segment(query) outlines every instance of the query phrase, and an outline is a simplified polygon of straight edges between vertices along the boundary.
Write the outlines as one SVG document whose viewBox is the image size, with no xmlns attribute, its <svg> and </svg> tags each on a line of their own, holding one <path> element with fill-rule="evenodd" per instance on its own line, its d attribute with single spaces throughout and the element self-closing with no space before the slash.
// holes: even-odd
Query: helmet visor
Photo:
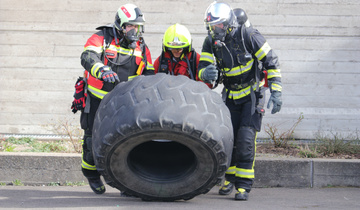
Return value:
<svg viewBox="0 0 360 210">
<path fill-rule="evenodd" d="M 213 26 L 222 23 L 225 25 L 229 24 L 230 18 L 231 20 L 232 11 L 231 7 L 228 4 L 224 3 L 212 3 L 208 8 L 205 13 L 204 22 L 207 28 L 211 26 Z"/>
<path fill-rule="evenodd" d="M 185 42 L 177 41 L 173 41 L 171 42 L 167 42 L 167 44 L 168 48 L 172 48 L 170 49 L 175 48 L 173 49 L 183 48 L 187 43 Z"/>
</svg>

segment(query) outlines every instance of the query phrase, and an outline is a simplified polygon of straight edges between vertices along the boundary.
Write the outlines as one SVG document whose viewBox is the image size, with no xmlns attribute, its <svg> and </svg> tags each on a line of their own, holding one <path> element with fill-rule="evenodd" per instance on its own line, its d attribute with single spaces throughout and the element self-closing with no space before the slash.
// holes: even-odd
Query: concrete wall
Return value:
<svg viewBox="0 0 360 210">
<path fill-rule="evenodd" d="M 261 157 L 257 157 L 255 167 L 255 178 L 254 187 L 293 187 L 297 188 L 310 187 L 343 186 L 360 187 L 360 173 L 359 175 L 360 160 L 322 159 L 277 158 Z M 50 154 L 42 153 L 16 153 L 6 152 L 0 154 L 0 182 L 6 183 L 10 183 L 16 179 L 27 185 L 40 184 L 46 185 L 53 182 L 63 184 L 67 182 L 80 182 L 86 180 L 82 174 L 80 166 L 81 160 L 81 154 L 54 153 Z"/>
<path fill-rule="evenodd" d="M 263 122 L 264 126 L 268 124 L 275 125 L 281 132 L 288 130 L 302 112 L 305 118 L 295 130 L 294 138 L 313 139 L 316 132 L 337 133 L 343 136 L 354 133 L 360 125 L 360 88 L 358 82 L 360 78 L 359 58 L 360 54 L 360 2 L 356 0 L 244 0 L 240 1 L 228 0 L 233 8 L 241 7 L 246 10 L 251 22 L 267 39 L 269 43 L 279 56 L 282 70 L 283 92 L 283 108 L 279 114 L 273 115 L 268 111 Z M 51 0 L 16 0 L 0 0 L 0 134 L 50 134 L 55 132 L 47 130 L 49 125 L 66 119 L 78 126 L 79 114 L 73 115 L 70 109 L 71 101 L 75 79 L 83 73 L 79 58 L 85 42 L 95 31 L 96 27 L 113 21 L 115 12 L 119 6 L 130 1 L 92 0 L 71 0 L 67 1 Z M 177 22 L 186 25 L 192 34 L 195 49 L 200 53 L 203 40 L 207 33 L 203 24 L 204 13 L 211 0 L 185 0 L 181 1 L 169 0 L 137 0 L 132 2 L 141 8 L 146 18 L 145 39 L 152 53 L 153 61 L 160 53 L 162 36 L 167 27 Z M 264 128 L 258 137 L 267 137 Z"/>
</svg>

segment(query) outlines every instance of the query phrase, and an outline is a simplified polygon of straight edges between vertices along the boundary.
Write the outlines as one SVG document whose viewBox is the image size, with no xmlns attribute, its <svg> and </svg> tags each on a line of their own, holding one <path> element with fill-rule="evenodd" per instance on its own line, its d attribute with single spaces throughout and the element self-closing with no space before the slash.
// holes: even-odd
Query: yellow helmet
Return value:
<svg viewBox="0 0 360 210">
<path fill-rule="evenodd" d="M 180 24 L 176 23 L 168 28 L 165 33 L 163 39 L 163 50 L 165 51 L 170 49 L 183 48 L 189 48 L 189 51 L 191 51 L 191 35 L 188 29 L 184 26 Z"/>
</svg>

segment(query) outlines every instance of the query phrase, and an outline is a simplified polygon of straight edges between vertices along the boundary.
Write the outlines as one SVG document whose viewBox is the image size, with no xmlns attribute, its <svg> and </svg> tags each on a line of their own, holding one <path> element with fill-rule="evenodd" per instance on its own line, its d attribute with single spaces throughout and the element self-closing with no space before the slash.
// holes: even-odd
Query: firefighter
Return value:
<svg viewBox="0 0 360 210">
<path fill-rule="evenodd" d="M 95 166 L 92 150 L 92 132 L 95 114 L 103 97 L 110 91 L 120 82 L 128 81 L 139 75 L 153 75 L 154 73 L 150 52 L 141 36 L 144 31 L 145 18 L 140 9 L 136 6 L 132 4 L 125 4 L 117 10 L 114 23 L 104 26 L 97 27 L 99 31 L 91 36 L 86 42 L 83 53 L 81 55 L 81 63 L 85 70 L 84 76 L 87 81 L 87 91 L 88 95 L 85 108 L 81 114 L 81 126 L 84 131 L 84 135 L 82 144 L 83 148 L 82 157 L 82 172 L 87 179 L 92 190 L 97 194 L 101 194 L 105 192 L 105 187 Z"/>
<path fill-rule="evenodd" d="M 203 45 L 199 65 L 199 78 L 206 82 L 223 81 L 224 87 L 222 94 L 224 100 L 230 111 L 234 135 L 234 148 L 230 166 L 226 172 L 225 177 L 225 181 L 218 194 L 227 195 L 231 193 L 234 187 L 237 191 L 235 194 L 235 200 L 248 200 L 249 195 L 254 179 L 254 169 L 256 145 L 256 137 L 261 128 L 261 124 L 264 113 L 265 95 L 264 76 L 261 65 L 267 70 L 267 76 L 268 84 L 271 94 L 267 106 L 268 109 L 273 104 L 271 113 L 274 114 L 280 111 L 282 103 L 281 93 L 282 89 L 280 67 L 278 58 L 268 43 L 258 30 L 254 29 L 253 26 L 245 21 L 240 25 L 238 25 L 235 14 L 229 4 L 215 1 L 206 9 L 204 22 L 208 31 L 208 35 L 205 39 Z"/>
<path fill-rule="evenodd" d="M 192 42 L 191 35 L 188 29 L 183 25 L 177 23 L 170 26 L 165 32 L 163 37 L 162 52 L 160 56 L 156 59 L 154 63 L 155 73 L 164 73 L 172 75 L 184 75 L 194 80 L 199 81 L 197 73 L 198 66 L 200 55 L 192 47 Z M 206 84 L 210 87 L 211 87 L 211 84 Z"/>
</svg>

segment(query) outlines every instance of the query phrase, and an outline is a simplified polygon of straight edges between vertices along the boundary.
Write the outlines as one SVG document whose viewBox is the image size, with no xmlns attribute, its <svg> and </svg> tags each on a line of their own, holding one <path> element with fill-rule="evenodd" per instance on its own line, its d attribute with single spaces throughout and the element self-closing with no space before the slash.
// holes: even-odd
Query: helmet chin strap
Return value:
<svg viewBox="0 0 360 210">
<path fill-rule="evenodd" d="M 116 45 L 118 45 L 119 41 L 118 43 L 117 32 L 114 25 L 112 29 L 113 29 L 113 32 L 115 40 Z"/>
</svg>

